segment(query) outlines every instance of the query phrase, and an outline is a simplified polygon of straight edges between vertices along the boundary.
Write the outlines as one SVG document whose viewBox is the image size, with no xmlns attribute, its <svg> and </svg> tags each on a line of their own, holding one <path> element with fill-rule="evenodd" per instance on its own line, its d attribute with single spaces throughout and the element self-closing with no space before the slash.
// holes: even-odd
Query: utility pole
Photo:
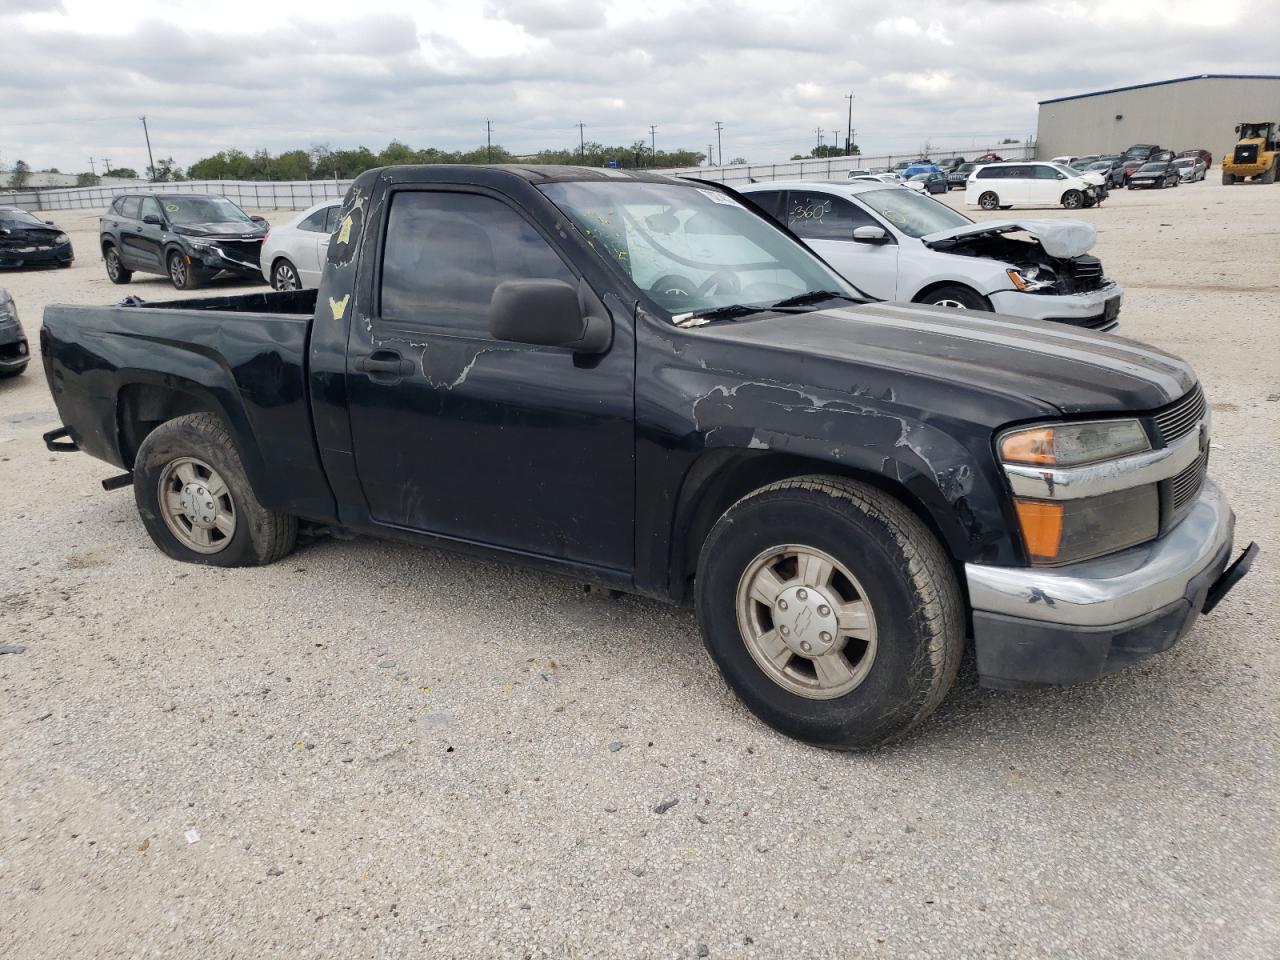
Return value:
<svg viewBox="0 0 1280 960">
<path fill-rule="evenodd" d="M 723 128 L 723 123 L 719 121 L 714 122 L 717 135 L 718 161 L 718 166 L 723 166 L 723 156 L 721 132 Z"/>
<path fill-rule="evenodd" d="M 585 123 L 580 121 L 577 125 L 580 132 L 580 162 L 585 165 L 585 136 L 584 131 Z"/>
<path fill-rule="evenodd" d="M 103 158 L 104 168 L 104 176 L 110 176 L 110 158 Z"/>
<path fill-rule="evenodd" d="M 154 181 L 156 173 L 154 163 L 147 124 L 146 117 L 142 116 L 140 119 L 144 128 L 144 135 L 146 139 L 149 161 L 149 168 L 150 174 L 148 179 Z"/>
<path fill-rule="evenodd" d="M 91 174 L 96 176 L 95 159 L 92 155 L 89 159 L 89 161 L 91 168 Z"/>
<path fill-rule="evenodd" d="M 707 165 L 712 167 L 714 154 L 713 153 L 713 145 L 709 143 L 707 154 Z"/>
<path fill-rule="evenodd" d="M 651 124 L 649 128 L 651 133 L 651 156 L 654 164 L 656 167 L 656 125 Z"/>
<path fill-rule="evenodd" d="M 485 120 L 486 128 L 487 154 L 487 162 L 492 163 L 493 159 L 492 152 L 491 134 L 492 130 L 492 121 L 488 119 Z"/>
<path fill-rule="evenodd" d="M 844 98 L 848 101 L 848 115 L 847 130 L 845 148 L 845 152 L 846 156 L 852 155 L 852 103 L 855 96 L 852 92 Z"/>
<path fill-rule="evenodd" d="M 816 131 L 817 135 L 817 147 L 821 148 L 822 144 L 822 140 L 823 128 L 818 127 Z"/>
</svg>

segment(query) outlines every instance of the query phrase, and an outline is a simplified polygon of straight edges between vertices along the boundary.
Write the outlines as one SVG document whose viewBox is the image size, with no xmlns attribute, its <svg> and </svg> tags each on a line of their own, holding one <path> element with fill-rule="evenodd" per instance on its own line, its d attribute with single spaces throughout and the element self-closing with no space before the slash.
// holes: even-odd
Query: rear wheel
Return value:
<svg viewBox="0 0 1280 960">
<path fill-rule="evenodd" d="M 280 258 L 274 264 L 271 275 L 271 286 L 278 291 L 293 291 L 301 288 L 300 278 L 296 269 L 286 258 Z"/>
<path fill-rule="evenodd" d="M 980 195 L 978 203 L 981 208 L 985 210 L 996 210 L 999 206 L 999 202 L 998 195 L 990 190 Z"/>
<path fill-rule="evenodd" d="M 917 302 L 928 305 L 947 307 L 955 309 L 965 309 L 991 311 L 992 307 L 988 299 L 970 288 L 956 283 L 938 288 L 919 298 Z"/>
<path fill-rule="evenodd" d="M 268 564 L 282 557 L 295 546 L 297 526 L 296 517 L 269 510 L 259 503 L 250 485 L 238 453 L 225 426 L 214 414 L 202 413 L 180 417 L 162 424 L 149 434 L 138 451 L 133 470 L 135 501 L 143 523 L 156 545 L 170 557 L 187 562 L 229 567 Z"/>
<path fill-rule="evenodd" d="M 701 551 L 696 578 L 697 612 L 705 644 L 727 683 L 755 715 L 785 735 L 840 750 L 872 747 L 904 734 L 931 713 L 953 683 L 963 646 L 964 619 L 958 586 L 944 550 L 921 521 L 900 502 L 876 489 L 843 477 L 809 476 L 774 483 L 736 502 L 714 526 Z"/>
<path fill-rule="evenodd" d="M 1280 165 L 1280 159 L 1277 159 L 1262 177 L 1260 178 L 1262 183 L 1272 183 L 1276 182 L 1277 176 L 1277 165 Z"/>
<path fill-rule="evenodd" d="M 1222 176 L 1222 181 L 1223 185 L 1233 185 L 1236 181 L 1236 177 L 1232 174 L 1223 171 Z"/>
<path fill-rule="evenodd" d="M 125 268 L 118 252 L 114 246 L 108 246 L 104 252 L 104 259 L 108 278 L 115 284 L 126 284 L 130 282 L 133 275 L 132 271 Z"/>
</svg>

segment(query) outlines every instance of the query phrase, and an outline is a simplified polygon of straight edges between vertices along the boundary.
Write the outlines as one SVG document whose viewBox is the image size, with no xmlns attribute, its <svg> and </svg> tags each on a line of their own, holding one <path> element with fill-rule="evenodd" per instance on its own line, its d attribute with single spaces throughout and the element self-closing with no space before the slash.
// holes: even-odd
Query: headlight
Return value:
<svg viewBox="0 0 1280 960">
<path fill-rule="evenodd" d="M 68 235 L 64 233 L 60 233 L 55 236 L 54 241 L 55 245 L 62 245 L 70 242 L 70 239 Z"/>
<path fill-rule="evenodd" d="M 1148 483 L 1092 495 L 1080 495 L 1116 470 L 1116 461 L 1152 450 L 1143 426 L 1136 420 L 1114 420 L 1085 423 L 1043 425 L 1009 431 L 1000 437 L 997 446 L 1000 459 L 1012 481 L 1023 482 L 1028 474 L 1048 481 L 1048 497 L 1017 496 L 1015 487 L 1014 505 L 1026 551 L 1033 564 L 1065 564 L 1104 555 L 1153 539 L 1159 532 L 1159 497 L 1157 483 Z"/>
<path fill-rule="evenodd" d="M 213 249 L 215 245 L 213 241 L 205 239 L 195 238 L 186 238 L 187 242 L 194 248 L 202 250 L 206 250 Z"/>
<path fill-rule="evenodd" d="M 1019 291 L 1026 292 L 1035 292 L 1046 289 L 1052 289 L 1056 282 L 1056 276 L 1051 270 L 1037 266 L 1032 266 L 1023 270 L 1015 269 L 1010 269 L 1006 272 L 1010 280 Z"/>
<path fill-rule="evenodd" d="M 1070 467 L 1085 465 L 1151 450 L 1147 436 L 1138 420 L 1113 420 L 1081 423 L 1045 425 L 1010 431 L 1001 436 L 999 446 L 1002 462 L 1038 466 Z"/>
</svg>

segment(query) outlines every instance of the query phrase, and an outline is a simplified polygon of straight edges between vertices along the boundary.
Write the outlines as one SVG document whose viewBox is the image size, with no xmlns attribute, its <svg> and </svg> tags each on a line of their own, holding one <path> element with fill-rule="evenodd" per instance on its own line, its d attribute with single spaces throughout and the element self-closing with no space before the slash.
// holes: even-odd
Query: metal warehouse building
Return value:
<svg viewBox="0 0 1280 960">
<path fill-rule="evenodd" d="M 1234 126 L 1241 121 L 1280 121 L 1280 76 L 1205 74 L 1045 100 L 1039 103 L 1037 154 L 1039 158 L 1086 153 L 1117 153 L 1136 143 L 1149 143 L 1176 150 L 1203 148 L 1213 153 L 1214 163 L 1236 142 Z"/>
</svg>

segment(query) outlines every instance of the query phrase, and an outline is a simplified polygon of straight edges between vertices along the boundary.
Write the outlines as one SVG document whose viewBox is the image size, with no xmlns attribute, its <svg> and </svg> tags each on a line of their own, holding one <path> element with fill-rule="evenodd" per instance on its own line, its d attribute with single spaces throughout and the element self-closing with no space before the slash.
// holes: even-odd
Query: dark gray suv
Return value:
<svg viewBox="0 0 1280 960">
<path fill-rule="evenodd" d="M 259 263 L 262 245 L 269 227 L 265 218 L 249 215 L 227 197 L 196 194 L 128 194 L 117 197 L 100 221 L 100 243 L 108 276 L 114 284 L 129 283 L 135 271 L 167 276 L 176 289 L 193 289 L 222 272 L 262 281 Z"/>
</svg>

